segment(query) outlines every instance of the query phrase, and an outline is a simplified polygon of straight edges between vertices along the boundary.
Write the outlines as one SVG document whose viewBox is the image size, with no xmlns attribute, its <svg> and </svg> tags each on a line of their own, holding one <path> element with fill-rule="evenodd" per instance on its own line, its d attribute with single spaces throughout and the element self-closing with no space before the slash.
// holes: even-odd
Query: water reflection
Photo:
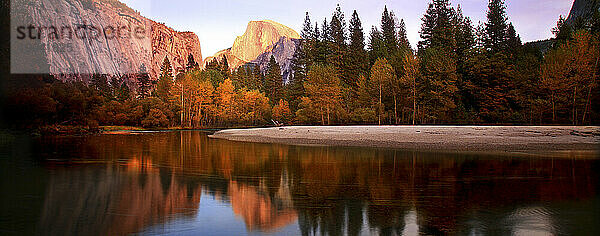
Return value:
<svg viewBox="0 0 600 236">
<path fill-rule="evenodd" d="M 240 234 L 249 233 L 354 235 L 369 234 L 393 235 L 414 234 L 594 234 L 598 232 L 598 159 L 510 157 L 409 152 L 360 148 L 308 147 L 234 142 L 210 139 L 202 132 L 163 132 L 163 133 L 52 138 L 41 140 L 35 149 L 49 175 L 37 228 L 44 234 L 120 235 L 134 233 L 212 234 Z"/>
</svg>

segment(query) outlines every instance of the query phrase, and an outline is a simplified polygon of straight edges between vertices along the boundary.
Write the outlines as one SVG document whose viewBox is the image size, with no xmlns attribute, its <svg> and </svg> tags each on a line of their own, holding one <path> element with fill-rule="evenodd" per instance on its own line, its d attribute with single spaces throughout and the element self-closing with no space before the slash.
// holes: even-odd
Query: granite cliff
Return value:
<svg viewBox="0 0 600 236">
<path fill-rule="evenodd" d="M 267 70 L 268 66 L 271 56 L 273 56 L 280 66 L 284 83 L 288 83 L 293 77 L 293 63 L 294 55 L 301 43 L 301 39 L 289 38 L 285 37 L 281 37 L 279 41 L 272 46 L 272 49 L 265 52 L 259 55 L 256 59 L 252 60 L 249 64 L 252 64 L 260 69 L 261 73 Z"/>
<path fill-rule="evenodd" d="M 579 18 L 583 19 L 585 21 L 589 20 L 597 11 L 600 11 L 600 0 L 574 0 L 573 4 L 568 17 L 566 21 L 569 23 L 572 23 Z"/>
<path fill-rule="evenodd" d="M 600 0 L 574 0 L 574 1 L 566 21 L 569 24 L 573 24 L 576 20 L 580 19 L 584 21 L 584 22 L 588 22 L 592 20 L 595 13 L 600 11 Z M 538 50 L 543 54 L 547 53 L 551 49 L 555 42 L 555 38 L 550 38 L 552 39 L 547 39 L 530 42 L 524 43 L 527 45 Z"/>
<path fill-rule="evenodd" d="M 201 66 L 202 64 L 202 57 L 199 39 L 195 33 L 191 32 L 179 32 L 162 24 L 152 21 L 152 53 L 153 57 L 152 64 L 152 74 L 157 76 L 160 72 L 160 67 L 165 57 L 169 57 L 173 71 L 183 70 L 187 66 L 188 55 L 192 55 L 195 61 Z"/>
<path fill-rule="evenodd" d="M 120 75 L 139 72 L 143 64 L 152 79 L 156 79 L 160 71 L 160 66 L 166 56 L 168 57 L 175 71 L 186 66 L 188 55 L 192 55 L 201 66 L 202 56 L 198 37 L 192 32 L 179 32 L 162 24 L 151 20 L 116 0 L 15 0 L 17 4 L 11 4 L 12 11 L 21 15 L 23 21 L 12 22 L 12 29 L 18 29 L 19 25 L 32 25 L 40 30 L 41 34 L 36 43 L 41 45 L 42 54 L 46 59 L 49 66 L 49 71 L 29 71 L 28 63 L 13 63 L 11 70 L 15 73 L 48 73 L 56 75 L 60 79 L 65 80 L 85 78 L 85 74 L 97 74 Z M 29 53 L 29 44 L 37 40 L 30 40 L 26 38 L 19 40 L 14 38 L 21 36 L 19 31 L 12 36 L 11 44 L 14 40 L 13 55 L 17 56 Z"/>
</svg>

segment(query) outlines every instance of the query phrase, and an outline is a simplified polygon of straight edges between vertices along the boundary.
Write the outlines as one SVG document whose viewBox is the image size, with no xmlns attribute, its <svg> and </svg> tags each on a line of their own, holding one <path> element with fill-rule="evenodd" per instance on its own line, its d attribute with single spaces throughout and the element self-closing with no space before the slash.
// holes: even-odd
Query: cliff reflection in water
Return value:
<svg viewBox="0 0 600 236">
<path fill-rule="evenodd" d="M 117 235 L 140 232 L 163 225 L 161 233 L 175 233 L 182 228 L 190 230 L 204 224 L 219 224 L 219 217 L 212 223 L 193 220 L 202 215 L 209 215 L 213 212 L 202 212 L 202 195 L 207 195 L 226 206 L 243 222 L 247 231 L 278 233 L 287 226 L 297 224 L 298 233 L 306 234 L 355 235 L 362 233 L 392 234 L 413 233 L 435 234 L 444 233 L 536 233 L 571 234 L 597 232 L 598 208 L 598 159 L 558 159 L 534 157 L 509 157 L 409 152 L 358 148 L 308 147 L 234 142 L 210 139 L 202 132 L 162 132 L 147 134 L 57 138 L 43 140 L 38 151 L 47 160 L 66 157 L 67 161 L 46 161 L 46 167 L 51 173 L 47 188 L 40 221 L 40 231 L 55 234 L 100 234 Z M 173 222 L 185 222 L 172 227 Z"/>
</svg>

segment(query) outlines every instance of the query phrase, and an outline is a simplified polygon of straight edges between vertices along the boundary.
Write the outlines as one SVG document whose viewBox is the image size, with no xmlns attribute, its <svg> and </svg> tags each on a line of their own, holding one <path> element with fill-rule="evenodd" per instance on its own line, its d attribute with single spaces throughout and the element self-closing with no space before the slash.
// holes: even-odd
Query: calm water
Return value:
<svg viewBox="0 0 600 236">
<path fill-rule="evenodd" d="M 329 147 L 304 147 L 270 144 L 244 143 L 210 139 L 203 132 L 187 131 L 80 137 L 58 137 L 31 140 L 20 138 L 0 143 L 1 206 L 0 211 L 0 234 L 100 235 L 147 234 L 201 235 L 273 234 L 280 235 L 318 234 L 339 235 L 392 235 L 437 234 L 600 235 L 599 159 L 529 157 L 427 153 L 380 149 Z"/>
</svg>

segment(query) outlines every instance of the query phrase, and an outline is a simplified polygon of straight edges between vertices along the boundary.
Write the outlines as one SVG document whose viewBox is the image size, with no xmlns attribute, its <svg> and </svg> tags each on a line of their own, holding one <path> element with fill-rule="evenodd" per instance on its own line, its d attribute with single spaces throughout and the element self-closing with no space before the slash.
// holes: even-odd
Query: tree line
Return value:
<svg viewBox="0 0 600 236">
<path fill-rule="evenodd" d="M 347 27 L 339 4 L 329 22 L 325 19 L 322 24 L 313 23 L 307 12 L 302 32 L 303 42 L 299 53 L 294 82 L 304 84 L 305 93 L 288 99 L 301 102 L 295 111 L 297 120 L 304 123 L 338 124 L 343 123 L 410 124 L 571 124 L 576 125 L 597 123 L 599 112 L 598 100 L 599 16 L 597 12 L 591 20 L 577 19 L 570 25 L 561 17 L 553 31 L 555 35 L 551 47 L 545 54 L 533 43 L 524 45 L 507 15 L 504 0 L 490 0 L 487 12 L 487 21 L 474 26 L 469 17 L 464 16 L 460 7 L 453 8 L 448 0 L 432 0 L 422 20 L 420 34 L 421 38 L 416 49 L 411 48 L 407 38 L 404 21 L 396 17 L 392 11 L 384 7 L 380 27 L 372 27 L 366 40 L 357 10 L 353 12 Z"/>
<path fill-rule="evenodd" d="M 186 68 L 174 72 L 168 57 L 164 58 L 159 79 L 152 82 L 143 64 L 138 73 L 113 78 L 105 75 L 92 75 L 88 82 L 61 82 L 50 76 L 12 76 L 17 85 L 8 87 L 4 103 L 5 116 L 12 125 L 25 127 L 51 125 L 124 125 L 150 127 L 211 127 L 260 126 L 274 123 L 295 124 L 577 124 L 597 124 L 600 114 L 598 86 L 599 30 L 600 14 L 596 13 L 592 19 L 577 19 L 569 23 L 561 17 L 553 31 L 555 37 L 546 49 L 539 43 L 523 44 L 513 25 L 508 19 L 504 0 L 489 0 L 486 22 L 474 25 L 470 18 L 463 15 L 460 6 L 454 8 L 448 0 L 432 0 L 422 20 L 420 40 L 413 49 L 407 37 L 404 21 L 384 6 L 380 25 L 372 27 L 366 36 L 357 10 L 353 11 L 348 22 L 339 4 L 330 18 L 314 24 L 307 11 L 301 34 L 303 39 L 293 58 L 293 75 L 289 83 L 284 83 L 279 64 L 273 56 L 263 71 L 256 65 L 248 64 L 238 68 L 229 68 L 226 57 L 211 61 L 202 70 L 190 54 Z"/>
</svg>

